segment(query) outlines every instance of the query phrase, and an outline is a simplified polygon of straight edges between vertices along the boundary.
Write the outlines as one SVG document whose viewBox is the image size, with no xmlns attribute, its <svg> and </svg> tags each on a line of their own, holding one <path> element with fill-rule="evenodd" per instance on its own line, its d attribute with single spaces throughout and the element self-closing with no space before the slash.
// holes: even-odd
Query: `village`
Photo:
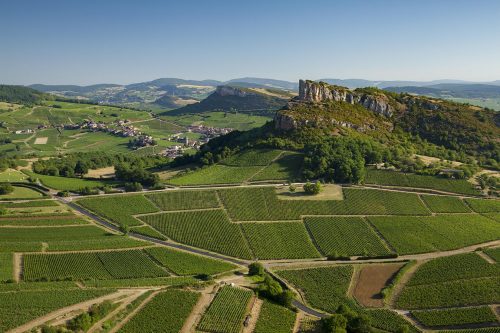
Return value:
<svg viewBox="0 0 500 333">
<path fill-rule="evenodd" d="M 90 120 L 86 120 L 78 124 L 68 124 L 57 126 L 56 129 L 75 130 L 88 130 L 92 132 L 102 132 L 117 136 L 131 138 L 128 145 L 132 149 L 137 149 L 145 147 L 158 145 L 158 141 L 151 136 L 143 132 L 132 124 L 130 120 L 125 119 L 116 121 L 111 123 L 98 122 Z M 201 125 L 191 125 L 186 128 L 187 132 L 180 132 L 160 139 L 163 140 L 178 143 L 165 148 L 160 154 L 170 158 L 175 158 L 182 155 L 189 150 L 199 150 L 202 145 L 214 138 L 232 132 L 233 128 L 220 128 Z M 17 134 L 33 134 L 38 130 L 43 130 L 49 127 L 45 125 L 40 125 L 35 129 L 30 129 L 18 130 L 13 133 Z M 195 135 L 188 135 L 191 133 Z"/>
</svg>

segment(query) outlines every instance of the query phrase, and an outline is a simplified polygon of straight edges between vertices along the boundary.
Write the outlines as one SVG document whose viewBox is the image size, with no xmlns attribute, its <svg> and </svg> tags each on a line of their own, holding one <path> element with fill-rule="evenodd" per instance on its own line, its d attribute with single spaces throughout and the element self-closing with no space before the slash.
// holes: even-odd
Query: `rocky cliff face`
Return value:
<svg viewBox="0 0 500 333">
<path fill-rule="evenodd" d="M 390 105 L 387 97 L 383 95 L 378 96 L 366 94 L 363 94 L 348 90 L 347 88 L 329 85 L 321 82 L 319 82 L 299 80 L 299 95 L 298 99 L 302 101 L 318 103 L 326 101 L 340 101 L 352 104 L 359 104 L 368 109 L 374 112 L 390 118 L 394 113 L 394 108 Z"/>
</svg>

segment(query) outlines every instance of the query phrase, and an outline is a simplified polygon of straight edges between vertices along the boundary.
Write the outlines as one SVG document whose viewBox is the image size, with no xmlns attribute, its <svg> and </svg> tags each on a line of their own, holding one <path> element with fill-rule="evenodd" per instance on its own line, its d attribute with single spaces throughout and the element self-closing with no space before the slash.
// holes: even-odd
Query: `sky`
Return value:
<svg viewBox="0 0 500 333">
<path fill-rule="evenodd" d="M 459 79 L 475 81 L 500 80 L 500 1 L 496 0 L 200 0 L 136 0 L 0 0 L 0 84 L 57 84 L 134 83 L 165 77 L 226 80 L 246 76 L 289 80 L 331 78 L 359 78 L 375 80 L 412 80 Z"/>
</svg>

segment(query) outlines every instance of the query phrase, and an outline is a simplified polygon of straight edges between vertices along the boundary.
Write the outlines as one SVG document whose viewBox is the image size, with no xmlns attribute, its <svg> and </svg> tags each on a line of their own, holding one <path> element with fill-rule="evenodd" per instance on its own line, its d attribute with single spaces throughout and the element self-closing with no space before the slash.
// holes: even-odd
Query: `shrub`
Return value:
<svg viewBox="0 0 500 333">
<path fill-rule="evenodd" d="M 303 187 L 305 193 L 308 194 L 315 195 L 320 193 L 321 189 L 321 183 L 318 181 L 314 183 L 307 182 Z"/>
<path fill-rule="evenodd" d="M 143 190 L 143 188 L 141 184 L 137 182 L 132 182 L 134 183 L 126 183 L 124 187 L 126 192 L 138 192 Z"/>
<path fill-rule="evenodd" d="M 10 184 L 0 184 L 0 195 L 8 194 L 13 192 L 14 191 L 14 187 Z"/>
<path fill-rule="evenodd" d="M 255 275 L 259 276 L 263 276 L 265 272 L 264 266 L 260 263 L 256 262 L 253 262 L 248 266 L 249 272 L 248 274 L 251 276 L 255 276 Z"/>
</svg>

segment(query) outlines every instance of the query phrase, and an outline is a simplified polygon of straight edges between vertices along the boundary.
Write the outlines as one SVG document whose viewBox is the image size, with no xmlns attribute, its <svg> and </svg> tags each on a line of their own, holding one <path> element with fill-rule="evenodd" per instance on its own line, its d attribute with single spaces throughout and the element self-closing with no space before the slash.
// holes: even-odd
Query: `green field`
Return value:
<svg viewBox="0 0 500 333">
<path fill-rule="evenodd" d="M 264 167 L 260 166 L 256 166 L 238 167 L 217 164 L 205 167 L 198 170 L 189 172 L 175 177 L 168 180 L 168 183 L 179 186 L 188 185 L 197 185 L 220 184 L 228 184 L 241 183 L 246 181 Z"/>
<path fill-rule="evenodd" d="M 6 194 L 4 194 L 0 195 L 0 200 L 19 199 L 38 199 L 44 196 L 41 193 L 29 188 L 25 187 L 14 186 L 14 188 L 13 192 Z"/>
<path fill-rule="evenodd" d="M 77 201 L 77 203 L 104 217 L 113 223 L 119 226 L 136 226 L 141 225 L 140 221 L 131 216 L 137 214 L 145 214 L 159 211 L 159 209 L 142 195 L 119 195 L 117 196 L 110 196 L 85 198 Z"/>
<path fill-rule="evenodd" d="M 13 280 L 13 255 L 10 253 L 0 253 L 0 283 Z"/>
<path fill-rule="evenodd" d="M 242 152 L 229 157 L 220 162 L 220 164 L 231 166 L 239 167 L 258 166 L 266 166 L 282 154 L 282 150 L 264 149 L 252 149 L 250 150 L 245 150 Z"/>
<path fill-rule="evenodd" d="M 497 323 L 497 319 L 491 308 L 486 306 L 481 307 L 475 307 L 459 309 L 430 310 L 428 311 L 412 311 L 411 314 L 422 324 L 429 327 L 449 326 L 458 325 L 489 323 Z"/>
<path fill-rule="evenodd" d="M 458 215 L 442 215 L 426 217 L 405 217 L 401 216 L 371 217 L 369 219 L 375 226 L 386 240 L 393 246 L 398 254 L 422 253 L 443 250 L 449 250 L 494 240 L 500 238 L 500 224 L 480 215 L 474 214 L 460 214 Z"/>
<path fill-rule="evenodd" d="M 131 239 L 127 237 L 111 234 L 98 227 L 82 225 L 82 226 L 70 227 L 66 226 L 54 228 L 50 227 L 23 228 L 9 227 L 2 227 L 0 235 L 0 252 L 30 252 L 41 251 L 44 243 L 49 251 L 64 251 L 79 250 L 123 248 L 143 246 L 148 243 Z"/>
<path fill-rule="evenodd" d="M 390 254 L 390 252 L 366 221 L 362 218 L 356 217 L 306 217 L 304 221 L 314 240 L 324 255 L 327 255 L 336 253 L 342 256 L 353 256 L 368 255 L 373 256 Z"/>
<path fill-rule="evenodd" d="M 5 332 L 9 330 L 54 310 L 111 293 L 112 289 L 106 290 L 58 290 L 57 292 L 51 291 L 26 291 L 11 293 L 0 293 L 0 332 Z"/>
<path fill-rule="evenodd" d="M 179 332 L 199 297 L 198 293 L 173 289 L 164 291 L 158 294 L 149 302 L 117 332 L 124 333 L 146 332 L 153 333 Z"/>
<path fill-rule="evenodd" d="M 24 181 L 27 177 L 25 174 L 17 170 L 8 168 L 10 169 L 8 169 L 2 172 L 0 172 L 0 182 L 20 182 Z"/>
<path fill-rule="evenodd" d="M 246 130 L 264 125 L 264 124 L 272 118 L 263 116 L 251 115 L 246 113 L 232 112 L 225 112 L 216 111 L 212 112 L 205 112 L 202 114 L 192 114 L 177 116 L 167 116 L 162 116 L 163 119 L 176 123 L 183 126 L 188 126 L 194 124 L 216 127 L 223 127 L 232 128 L 238 130 Z"/>
<path fill-rule="evenodd" d="M 474 199 L 465 199 L 465 200 L 473 210 L 479 213 L 491 213 L 500 212 L 500 200 L 496 200 L 492 199 L 488 200 Z"/>
<path fill-rule="evenodd" d="M 45 226 L 66 225 L 85 224 L 89 224 L 89 222 L 75 215 L 71 215 L 62 214 L 58 215 L 54 214 L 55 215 L 40 215 L 42 216 L 33 215 L 22 217 L 10 217 L 0 218 L 0 226 L 4 225 L 13 226 Z"/>
<path fill-rule="evenodd" d="M 278 275 L 282 277 L 290 283 L 296 288 L 302 291 L 307 301 L 312 307 L 332 313 L 336 310 L 340 304 L 348 304 L 355 308 L 354 303 L 351 299 L 348 299 L 346 294 L 350 283 L 353 272 L 353 267 L 349 265 L 335 266 L 328 267 L 277 271 Z"/>
<path fill-rule="evenodd" d="M 236 224 L 232 224 L 222 210 L 206 210 L 208 211 L 175 212 L 149 215 L 139 218 L 173 240 L 186 244 L 227 255 L 248 259 L 252 257 L 250 251 L 247 246 L 240 228 Z"/>
<path fill-rule="evenodd" d="M 370 184 L 384 185 L 421 188 L 432 189 L 449 192 L 476 195 L 480 193 L 476 190 L 472 184 L 465 180 L 459 180 L 451 179 L 435 176 L 418 175 L 409 173 L 407 174 L 400 172 L 381 170 L 368 169 L 366 174 L 365 183 Z"/>
<path fill-rule="evenodd" d="M 241 223 L 244 233 L 248 240 L 255 257 L 259 259 L 289 259 L 312 258 L 320 257 L 319 253 L 311 242 L 306 229 L 302 223 L 294 222 L 280 222 L 276 223 Z"/>
<path fill-rule="evenodd" d="M 430 195 L 422 195 L 421 198 L 430 209 L 433 213 L 467 213 L 472 211 L 470 209 L 460 198 L 443 196 Z"/>
<path fill-rule="evenodd" d="M 445 257 L 438 258 L 425 263 L 418 269 L 407 284 L 409 286 L 437 283 L 459 280 L 488 277 L 492 277 L 500 275 L 500 264 L 491 264 L 476 253 L 468 253 Z"/>
<path fill-rule="evenodd" d="M 291 152 L 285 152 L 275 161 L 271 163 L 260 171 L 249 180 L 252 181 L 282 180 L 296 180 L 300 179 L 300 171 L 302 166 L 303 160 L 303 155 L 299 153 Z"/>
<path fill-rule="evenodd" d="M 489 256 L 495 260 L 499 265 L 500 263 L 500 247 L 496 248 L 488 249 L 487 248 L 484 252 Z"/>
<path fill-rule="evenodd" d="M 253 188 L 239 188 L 218 190 L 221 199 L 231 218 L 236 221 L 262 221 L 285 220 L 299 220 L 302 215 L 383 215 L 387 214 L 410 215 L 426 215 L 430 214 L 417 195 L 409 193 L 402 193 L 376 190 L 354 189 L 344 189 L 344 200 L 279 200 L 273 187 L 255 187 Z"/>
<path fill-rule="evenodd" d="M 126 251 L 93 252 L 85 253 L 47 254 L 30 254 L 24 255 L 24 269 L 23 276 L 25 281 L 33 281 L 50 280 L 55 281 L 73 279 L 81 280 L 92 279 L 116 279 L 139 278 L 168 276 L 168 273 L 157 265 L 143 252 L 139 250 L 130 250 Z"/>
<path fill-rule="evenodd" d="M 254 333 L 267 333 L 271 332 L 276 333 L 291 333 L 293 330 L 295 322 L 296 314 L 290 310 L 282 306 L 272 303 L 268 301 L 264 301 L 260 311 L 257 323 L 255 328 Z"/>
<path fill-rule="evenodd" d="M 214 208 L 218 207 L 219 203 L 215 191 L 205 190 L 206 191 L 192 190 L 188 190 L 186 191 L 167 191 L 159 193 L 151 194 L 146 195 L 146 198 L 150 200 L 162 210 L 164 211 L 177 210 L 188 210 L 193 209 Z"/>
<path fill-rule="evenodd" d="M 153 247 L 145 249 L 146 253 L 171 271 L 178 275 L 196 275 L 203 274 L 212 275 L 237 268 L 234 265 L 221 261 L 184 252 L 161 247 Z"/>
<path fill-rule="evenodd" d="M 421 332 L 409 322 L 395 312 L 391 310 L 387 309 L 378 309 L 374 310 L 367 310 L 363 312 L 370 318 L 371 326 L 389 332 L 398 332 L 404 326 L 408 327 L 410 333 L 416 333 Z"/>
<path fill-rule="evenodd" d="M 420 309 L 446 307 L 474 305 L 489 304 L 496 302 L 500 296 L 500 290 L 497 286 L 500 282 L 500 264 L 491 264 L 475 253 L 468 253 L 453 256 L 438 258 L 425 263 L 419 267 L 403 289 L 396 302 L 397 306 L 408 309 Z"/>
<path fill-rule="evenodd" d="M 198 326 L 201 331 L 224 333 L 238 333 L 241 331 L 243 322 L 248 304 L 253 293 L 250 290 L 226 286 L 221 288 L 203 316 Z"/>
<path fill-rule="evenodd" d="M 39 207 L 55 207 L 60 206 L 58 202 L 54 200 L 28 200 L 30 201 L 10 202 L 2 202 L 0 203 L 0 207 L 9 208 L 18 208 Z"/>
<path fill-rule="evenodd" d="M 24 170 L 25 173 L 32 178 L 39 179 L 43 185 L 56 190 L 60 190 L 77 191 L 85 187 L 95 188 L 111 184 L 109 182 L 103 181 L 64 177 L 44 175 L 35 173 L 30 171 Z"/>
</svg>

